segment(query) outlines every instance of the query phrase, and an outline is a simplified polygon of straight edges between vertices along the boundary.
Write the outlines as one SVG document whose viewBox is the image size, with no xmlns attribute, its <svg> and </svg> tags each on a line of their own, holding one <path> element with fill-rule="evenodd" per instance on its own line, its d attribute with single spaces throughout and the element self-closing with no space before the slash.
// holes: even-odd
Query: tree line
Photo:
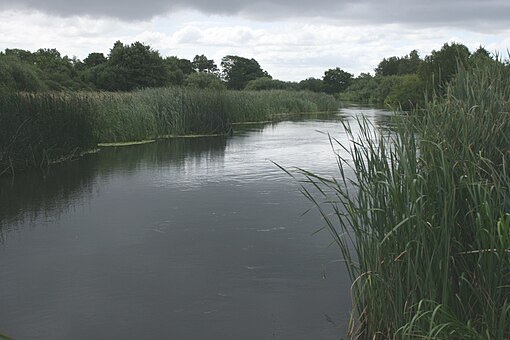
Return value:
<svg viewBox="0 0 510 340">
<path fill-rule="evenodd" d="M 251 90 L 284 89 L 309 90 L 323 93 L 322 80 L 311 79 L 301 82 L 286 82 L 274 79 L 256 60 L 235 55 L 228 55 L 222 58 L 220 67 L 212 60 L 203 55 L 197 55 L 191 60 L 174 56 L 164 57 L 148 45 L 138 42 L 127 44 L 117 41 L 106 56 L 102 53 L 92 52 L 83 60 L 62 56 L 57 49 L 40 49 L 34 52 L 20 49 L 7 49 L 0 53 L 0 89 L 6 90 L 25 91 L 97 90 L 110 91 L 130 91 L 138 89 L 171 86 L 188 86 L 192 87 L 240 90 L 246 89 Z"/>
<path fill-rule="evenodd" d="M 384 104 L 394 106 L 400 106 L 404 109 L 410 109 L 418 105 L 422 105 L 426 99 L 430 99 L 434 95 L 442 95 L 446 91 L 447 85 L 461 69 L 466 70 L 485 64 L 496 63 L 502 63 L 498 56 L 490 54 L 483 46 L 472 52 L 463 44 L 453 42 L 444 44 L 439 50 L 434 50 L 422 59 L 415 49 L 403 57 L 395 56 L 383 59 L 374 70 L 374 75 L 363 73 L 351 80 L 346 90 L 341 96 L 344 99 L 362 103 L 379 105 Z"/>
<path fill-rule="evenodd" d="M 398 104 L 406 107 L 422 103 L 425 97 L 424 93 L 440 92 L 460 68 L 469 68 L 478 63 L 500 62 L 482 47 L 471 53 L 467 47 L 458 43 L 445 43 L 440 50 L 435 51 L 421 59 L 416 49 L 402 57 L 395 56 L 383 59 L 374 70 L 374 75 L 362 72 L 358 77 L 337 67 L 326 70 L 322 78 L 310 78 L 297 82 L 291 82 L 274 79 L 256 60 L 234 55 L 228 55 L 223 57 L 219 66 L 205 55 L 197 55 L 191 60 L 174 56 L 162 57 L 158 51 L 145 44 L 138 42 L 127 44 L 117 41 L 106 56 L 102 53 L 92 52 L 83 60 L 62 55 L 55 49 L 40 49 L 34 52 L 18 49 L 7 49 L 0 53 L 0 90 L 31 91 L 93 90 L 112 91 L 130 91 L 143 88 L 151 88 L 169 86 L 186 86 L 200 88 L 244 90 L 270 90 L 274 89 L 295 90 L 306 90 L 340 95 L 344 99 L 370 104 Z"/>
</svg>

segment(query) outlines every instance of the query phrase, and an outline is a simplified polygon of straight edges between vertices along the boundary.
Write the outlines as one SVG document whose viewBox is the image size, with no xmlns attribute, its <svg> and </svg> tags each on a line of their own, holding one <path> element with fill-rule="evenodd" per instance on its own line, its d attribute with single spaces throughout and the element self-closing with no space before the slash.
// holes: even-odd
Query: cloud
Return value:
<svg viewBox="0 0 510 340">
<path fill-rule="evenodd" d="M 193 11 L 180 11 L 174 14 L 155 18 L 151 20 L 130 22 L 111 18 L 93 18 L 89 16 L 57 17 L 39 11 L 29 10 L 0 10 L 0 51 L 6 48 L 20 48 L 34 51 L 39 48 L 57 48 L 63 55 L 74 56 L 82 59 L 92 52 L 108 53 L 116 39 L 126 43 L 140 41 L 148 44 L 165 56 L 175 55 L 181 58 L 193 59 L 196 54 L 205 54 L 219 65 L 224 55 L 238 55 L 256 59 L 273 77 L 283 80 L 299 80 L 311 77 L 320 78 L 328 68 L 339 67 L 356 75 L 362 72 L 371 72 L 384 57 L 402 56 L 416 48 L 423 57 L 444 43 L 454 41 L 461 42 L 472 50 L 483 44 L 489 51 L 500 51 L 503 55 L 510 44 L 510 30 L 493 33 L 477 32 L 439 27 L 430 28 L 396 24 L 367 24 L 360 26 L 338 25 L 336 21 L 293 18 L 272 22 L 263 22 L 235 17 L 206 15 Z"/>
<path fill-rule="evenodd" d="M 419 0 L 277 0 L 268 1 L 236 0 L 211 1 L 207 0 L 147 0 L 143 1 L 127 0 L 78 0 L 1 0 L 0 9 L 33 9 L 54 15 L 65 17 L 74 16 L 107 17 L 117 18 L 126 21 L 142 21 L 183 10 L 194 10 L 213 15 L 241 16 L 252 20 L 265 21 L 285 20 L 291 18 L 320 18 L 344 25 L 375 24 L 390 24 L 395 23 L 413 25 L 460 27 L 475 30 L 496 30 L 510 27 L 510 3 L 506 0 L 431 0 L 427 1 Z"/>
</svg>

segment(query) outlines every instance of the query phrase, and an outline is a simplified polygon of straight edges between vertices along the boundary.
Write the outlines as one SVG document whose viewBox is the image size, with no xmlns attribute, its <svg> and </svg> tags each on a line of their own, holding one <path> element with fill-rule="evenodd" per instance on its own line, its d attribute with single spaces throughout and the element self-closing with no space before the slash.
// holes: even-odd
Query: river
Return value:
<svg viewBox="0 0 510 340">
<path fill-rule="evenodd" d="M 319 216 L 313 210 L 303 215 L 312 206 L 301 194 L 297 183 L 272 162 L 287 168 L 299 167 L 330 176 L 337 174 L 336 161 L 326 132 L 346 144 L 340 121 L 353 121 L 353 117 L 364 113 L 377 125 L 385 122 L 389 113 L 376 109 L 344 108 L 338 114 L 312 116 L 271 124 L 237 126 L 232 137 L 184 138 L 128 147 L 107 148 L 74 162 L 60 165 L 43 172 L 27 173 L 0 179 L 0 333 L 19 339 L 336 339 L 345 333 L 351 304 L 349 293 L 350 284 L 336 247 L 330 246 L 331 238 L 327 231 L 313 234 L 322 225 Z"/>
</svg>

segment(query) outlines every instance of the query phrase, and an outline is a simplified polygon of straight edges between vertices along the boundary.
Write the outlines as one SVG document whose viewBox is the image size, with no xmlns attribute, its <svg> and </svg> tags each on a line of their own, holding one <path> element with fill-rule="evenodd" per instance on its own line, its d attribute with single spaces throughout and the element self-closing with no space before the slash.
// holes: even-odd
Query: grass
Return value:
<svg viewBox="0 0 510 340">
<path fill-rule="evenodd" d="M 233 122 L 274 120 L 280 114 L 333 110 L 338 109 L 338 102 L 331 96 L 306 92 L 278 91 L 264 91 L 260 92 L 215 90 L 174 87 L 170 88 L 148 89 L 127 93 L 89 92 L 47 93 L 28 93 L 0 92 L 0 174 L 13 174 L 18 170 L 34 167 L 42 167 L 58 161 L 74 158 L 98 145 L 119 145 L 178 136 L 219 135 L 230 133 Z"/>
<path fill-rule="evenodd" d="M 353 307 L 348 335 L 352 338 L 395 339 L 421 338 L 432 339 L 506 339 L 510 338 L 510 101 L 510 76 L 508 68 L 502 65 L 490 65 L 469 71 L 461 71 L 448 88 L 446 96 L 427 103 L 423 111 L 400 119 L 392 134 L 379 132 L 365 119 L 360 120 L 361 134 L 354 134 L 349 125 L 343 125 L 352 142 L 345 146 L 332 139 L 332 145 L 345 151 L 348 156 L 338 152 L 339 178 L 327 178 L 302 170 L 292 175 L 302 181 L 302 190 L 322 214 L 325 228 L 331 233 L 343 256 L 352 282 Z"/>
<path fill-rule="evenodd" d="M 321 93 L 317 93 L 305 91 L 298 92 L 281 90 L 271 90 L 269 91 L 231 91 L 225 92 L 226 98 L 226 108 L 227 115 L 232 123 L 270 121 L 278 120 L 289 114 L 318 112 L 327 111 L 337 111 L 339 107 L 339 103 L 333 96 Z"/>
</svg>

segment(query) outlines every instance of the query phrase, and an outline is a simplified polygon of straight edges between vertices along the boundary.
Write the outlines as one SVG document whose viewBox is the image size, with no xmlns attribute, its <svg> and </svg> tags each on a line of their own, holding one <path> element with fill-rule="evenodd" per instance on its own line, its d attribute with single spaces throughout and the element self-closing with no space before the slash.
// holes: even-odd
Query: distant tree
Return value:
<svg viewBox="0 0 510 340">
<path fill-rule="evenodd" d="M 42 81 L 38 77 L 36 70 L 32 65 L 26 63 L 22 63 L 19 59 L 11 54 L 7 56 L 4 55 L 0 56 L 0 90 L 23 91 L 28 91 L 26 92 L 45 90 L 46 88 Z"/>
<path fill-rule="evenodd" d="M 27 63 L 33 64 L 33 56 L 32 52 L 20 49 L 6 49 L 4 54 L 6 55 L 4 56 L 11 56 L 15 57 L 22 62 Z"/>
<path fill-rule="evenodd" d="M 421 59 L 417 50 L 412 50 L 409 54 L 409 55 L 405 57 L 406 63 L 403 65 L 405 65 L 401 71 L 401 74 L 415 74 L 417 73 L 421 63 L 424 61 Z"/>
<path fill-rule="evenodd" d="M 352 81 L 353 75 L 345 71 L 344 71 L 337 67 L 337 68 L 327 70 L 324 74 L 323 81 L 324 85 L 324 89 L 326 93 L 332 93 L 330 94 L 339 93 L 345 91 Z"/>
<path fill-rule="evenodd" d="M 214 61 L 215 60 L 209 59 L 208 60 L 206 56 L 202 54 L 203 55 L 196 55 L 193 60 L 192 63 L 193 69 L 197 72 L 203 72 L 207 73 L 218 74 L 219 71 L 217 66 Z"/>
<path fill-rule="evenodd" d="M 128 91 L 139 88 L 165 86 L 168 82 L 168 72 L 159 53 L 147 45 L 137 42 L 130 45 L 125 45 L 118 40 L 111 50 L 107 62 L 96 66 L 91 70 L 93 74 L 92 78 L 95 82 L 96 86 L 101 89 L 117 91 Z"/>
<path fill-rule="evenodd" d="M 226 89 L 226 87 L 219 77 L 211 73 L 203 72 L 198 72 L 190 74 L 186 78 L 184 84 L 189 87 L 204 89 L 212 89 L 219 90 Z"/>
<path fill-rule="evenodd" d="M 427 88 L 437 90 L 444 88 L 445 84 L 451 80 L 457 73 L 459 67 L 469 67 L 469 61 L 470 53 L 468 48 L 464 45 L 456 43 L 445 43 L 440 51 L 432 51 L 432 53 L 426 57 L 423 63 L 421 63 L 418 74 L 425 83 Z"/>
<path fill-rule="evenodd" d="M 386 76 L 382 77 L 373 77 L 377 84 L 377 87 L 372 90 L 370 97 L 370 102 L 377 104 L 383 104 L 392 90 L 402 82 L 402 76 Z M 371 87 L 374 84 L 370 83 Z"/>
<path fill-rule="evenodd" d="M 378 86 L 378 79 L 382 77 L 374 77 L 368 73 L 362 73 L 354 79 L 346 90 L 345 96 L 343 96 L 343 99 L 355 102 L 357 103 L 372 104 L 372 100 L 371 99 Z M 381 104 L 379 103 L 373 103 L 375 104 Z"/>
<path fill-rule="evenodd" d="M 323 92 L 324 90 L 324 84 L 322 79 L 319 79 L 311 77 L 306 79 L 299 82 L 299 89 L 304 90 L 306 90 L 316 92 Z"/>
<path fill-rule="evenodd" d="M 378 65 L 378 67 L 374 70 L 376 75 L 379 76 L 383 76 L 396 75 L 398 74 L 399 62 L 399 58 L 394 56 L 387 59 L 385 57 Z"/>
<path fill-rule="evenodd" d="M 375 70 L 376 76 L 385 76 L 398 75 L 413 74 L 417 73 L 420 63 L 422 62 L 417 51 L 413 50 L 407 55 L 403 57 L 398 57 L 394 56 L 387 59 L 385 58 L 380 62 Z"/>
<path fill-rule="evenodd" d="M 193 69 L 193 65 L 191 61 L 187 59 L 183 58 L 181 58 L 177 60 L 177 62 L 179 69 L 181 69 L 184 75 L 189 75 L 196 71 Z"/>
<path fill-rule="evenodd" d="M 249 59 L 238 56 L 227 55 L 222 59 L 221 66 L 223 70 L 222 73 L 223 78 L 227 83 L 227 87 L 230 89 L 240 90 L 244 88 L 249 81 L 264 77 L 271 78 L 269 74 L 261 68 L 258 62 L 254 59 Z"/>
<path fill-rule="evenodd" d="M 416 73 L 411 75 L 405 75 L 398 78 L 399 82 L 391 89 L 388 95 L 384 100 L 385 104 L 392 106 L 394 108 L 400 108 L 404 110 L 410 110 L 424 103 L 425 90 L 423 81 Z"/>
<path fill-rule="evenodd" d="M 104 55 L 103 53 L 93 52 L 88 55 L 83 61 L 83 63 L 86 68 L 90 68 L 107 62 L 108 60 Z"/>
<path fill-rule="evenodd" d="M 179 60 L 179 58 L 175 56 L 171 56 L 164 59 L 164 65 L 166 69 L 168 84 L 173 85 L 183 85 L 184 81 L 185 75 L 183 71 L 179 66 L 180 65 Z"/>
<path fill-rule="evenodd" d="M 469 61 L 472 66 L 479 66 L 492 63 L 496 63 L 498 61 L 494 59 L 493 59 L 491 55 L 484 47 L 480 46 L 477 50 L 470 55 Z"/>
<path fill-rule="evenodd" d="M 294 90 L 298 89 L 298 84 L 296 83 L 272 79 L 268 77 L 263 77 L 253 80 L 249 81 L 243 90 L 252 90 L 256 91 L 261 90 Z"/>
</svg>

